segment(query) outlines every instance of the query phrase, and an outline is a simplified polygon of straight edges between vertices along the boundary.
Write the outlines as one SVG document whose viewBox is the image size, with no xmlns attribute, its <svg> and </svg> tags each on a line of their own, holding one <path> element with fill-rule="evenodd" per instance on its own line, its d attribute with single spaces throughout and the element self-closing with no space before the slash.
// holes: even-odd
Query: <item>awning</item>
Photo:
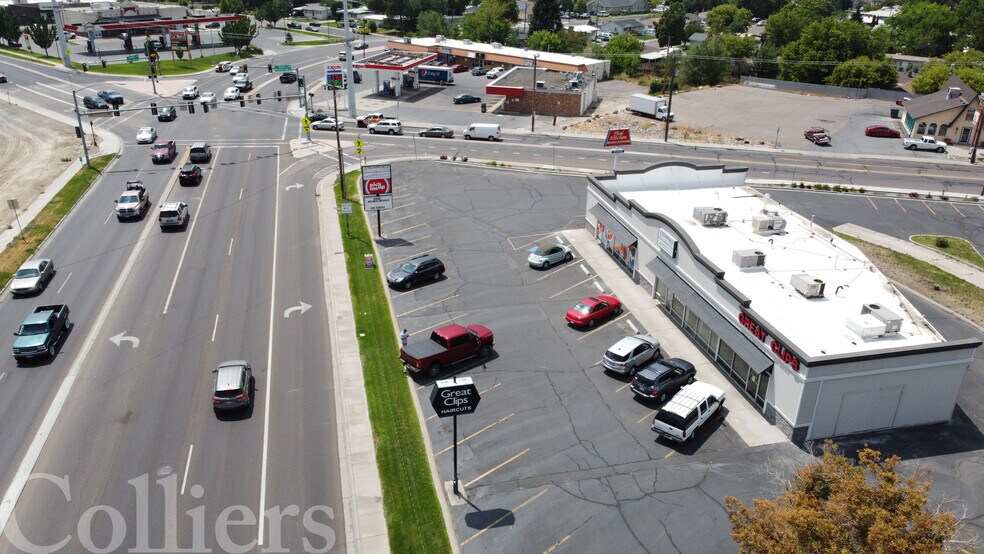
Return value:
<svg viewBox="0 0 984 554">
<path fill-rule="evenodd" d="M 617 241 L 625 246 L 629 246 L 638 242 L 637 237 L 626 229 L 611 213 L 607 211 L 603 205 L 597 204 L 588 211 L 593 215 L 604 225 L 607 230 L 615 235 Z"/>
<path fill-rule="evenodd" d="M 681 278 L 664 262 L 657 257 L 646 265 L 647 269 L 651 270 L 659 280 L 663 282 L 684 305 L 693 312 L 749 365 L 752 370 L 759 374 L 771 368 L 774 364 L 773 360 L 761 350 L 727 319 L 715 309 L 696 291 Z"/>
</svg>

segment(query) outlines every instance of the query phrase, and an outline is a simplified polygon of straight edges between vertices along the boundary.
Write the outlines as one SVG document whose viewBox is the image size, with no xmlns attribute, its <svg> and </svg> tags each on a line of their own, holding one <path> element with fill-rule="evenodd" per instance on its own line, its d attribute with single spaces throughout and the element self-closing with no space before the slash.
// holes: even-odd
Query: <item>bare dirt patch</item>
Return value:
<svg viewBox="0 0 984 554">
<path fill-rule="evenodd" d="M 81 144 L 70 127 L 15 105 L 3 106 L 3 115 L 0 119 L 0 228 L 5 229 L 16 225 L 14 213 L 6 207 L 6 200 L 17 199 L 21 213 L 50 186 L 51 182 L 81 155 Z M 21 220 L 21 225 L 26 225 L 26 221 Z"/>
<path fill-rule="evenodd" d="M 632 138 L 663 139 L 665 132 L 665 126 L 664 122 L 654 119 L 643 117 L 624 110 L 616 110 L 610 113 L 596 114 L 583 122 L 565 127 L 565 131 L 576 134 L 605 134 L 611 128 L 630 128 Z M 771 148 L 775 147 L 774 143 L 763 141 L 750 141 L 742 137 L 716 131 L 712 129 L 694 128 L 671 123 L 669 139 L 712 144 L 733 145 L 748 145 L 753 144 Z"/>
</svg>

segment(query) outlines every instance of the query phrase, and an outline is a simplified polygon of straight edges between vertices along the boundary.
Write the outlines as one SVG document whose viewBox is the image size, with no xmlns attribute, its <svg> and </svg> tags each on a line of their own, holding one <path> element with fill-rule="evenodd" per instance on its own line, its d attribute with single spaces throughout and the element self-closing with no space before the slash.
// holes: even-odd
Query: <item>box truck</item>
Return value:
<svg viewBox="0 0 984 554">
<path fill-rule="evenodd" d="M 419 81 L 442 84 L 454 83 L 453 70 L 451 67 L 443 67 L 422 65 L 417 68 Z"/>
<path fill-rule="evenodd" d="M 632 94 L 629 98 L 629 111 L 642 115 L 650 116 L 660 120 L 665 120 L 668 116 L 670 121 L 674 121 L 674 114 L 669 111 L 668 105 L 666 99 L 662 97 L 656 97 L 645 94 Z"/>
</svg>

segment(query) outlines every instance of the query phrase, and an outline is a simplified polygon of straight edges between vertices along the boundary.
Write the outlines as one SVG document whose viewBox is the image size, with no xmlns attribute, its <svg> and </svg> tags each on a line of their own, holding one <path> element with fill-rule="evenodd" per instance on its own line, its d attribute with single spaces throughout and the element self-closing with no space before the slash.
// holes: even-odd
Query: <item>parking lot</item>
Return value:
<svg viewBox="0 0 984 554">
<path fill-rule="evenodd" d="M 574 540 L 581 551 L 647 551 L 659 544 L 687 541 L 681 551 L 704 551 L 730 543 L 722 496 L 733 493 L 743 498 L 774 493 L 773 484 L 752 475 L 757 469 L 746 460 L 805 459 L 806 455 L 787 442 L 750 449 L 729 423 L 729 408 L 739 408 L 743 399 L 729 397 L 723 414 L 701 430 L 693 441 L 680 446 L 657 439 L 649 426 L 658 404 L 637 400 L 628 388 L 629 379 L 604 372 L 599 363 L 605 350 L 625 335 L 646 332 L 632 309 L 648 307 L 626 304 L 624 313 L 586 332 L 568 326 L 563 315 L 579 299 L 612 290 L 577 251 L 574 261 L 543 271 L 527 267 L 528 248 L 540 241 L 564 241 L 563 230 L 582 230 L 585 188 L 582 178 L 422 164 L 394 165 L 395 209 L 384 214 L 380 250 L 384 268 L 390 270 L 414 255 L 436 254 L 448 268 L 443 279 L 405 291 L 390 291 L 399 327 L 408 329 L 412 340 L 425 340 L 432 330 L 449 323 L 485 325 L 495 333 L 495 350 L 490 359 L 467 362 L 442 372 L 442 379 L 454 373 L 471 375 L 483 398 L 476 413 L 458 418 L 459 472 L 465 499 L 451 501 L 458 541 L 468 550 L 544 551 L 560 541 Z M 442 482 L 452 481 L 452 421 L 434 417 L 428 401 L 432 379 L 413 375 Z M 709 370 L 698 365 L 698 381 Z"/>
</svg>

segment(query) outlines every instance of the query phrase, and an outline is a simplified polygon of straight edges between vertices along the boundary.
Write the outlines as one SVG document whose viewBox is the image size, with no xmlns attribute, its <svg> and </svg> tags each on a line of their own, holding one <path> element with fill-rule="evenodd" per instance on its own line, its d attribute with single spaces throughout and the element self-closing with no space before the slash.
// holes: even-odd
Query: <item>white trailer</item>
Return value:
<svg viewBox="0 0 984 554">
<path fill-rule="evenodd" d="M 669 111 L 667 100 L 662 97 L 656 97 L 645 94 L 632 94 L 629 98 L 629 111 L 641 115 L 653 117 L 660 120 L 664 120 L 668 117 L 670 122 L 674 120 L 674 114 Z"/>
</svg>

